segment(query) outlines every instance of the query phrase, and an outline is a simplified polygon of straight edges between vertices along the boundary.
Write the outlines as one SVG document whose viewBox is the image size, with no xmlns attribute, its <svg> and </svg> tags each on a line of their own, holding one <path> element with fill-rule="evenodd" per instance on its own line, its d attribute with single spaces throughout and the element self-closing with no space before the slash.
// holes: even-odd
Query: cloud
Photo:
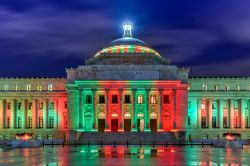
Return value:
<svg viewBox="0 0 250 166">
<path fill-rule="evenodd" d="M 196 65 L 192 66 L 191 71 L 191 76 L 203 76 L 208 77 L 227 76 L 246 76 L 248 75 L 249 77 L 249 72 L 250 56 L 246 57 L 248 58 L 241 59 L 225 62 L 211 64 L 203 65 Z"/>
<path fill-rule="evenodd" d="M 99 12 L 85 11 L 69 11 L 52 8 L 36 8 L 19 12 L 0 7 L 0 40 L 3 44 L 0 48 L 0 52 L 10 55 L 20 55 L 45 56 L 49 53 L 53 53 L 57 56 L 67 56 L 71 55 L 82 56 L 90 56 L 95 53 L 89 51 L 100 49 L 101 45 L 106 42 L 107 38 L 106 36 L 111 30 L 113 25 L 115 24 L 113 20 Z"/>
<path fill-rule="evenodd" d="M 146 41 L 150 41 L 150 45 L 158 49 L 162 55 L 163 56 L 170 59 L 173 63 L 182 63 L 194 57 L 195 56 L 202 54 L 209 48 L 214 45 L 218 43 L 220 39 L 216 36 L 208 31 L 207 31 L 200 29 L 171 29 L 161 30 L 153 29 L 155 30 L 149 33 L 150 34 L 145 34 L 146 38 L 145 36 Z"/>
<path fill-rule="evenodd" d="M 249 22 L 250 14 L 250 9 L 249 11 L 250 1 L 248 0 L 242 0 L 238 1 L 232 0 L 227 0 L 225 4 L 225 0 L 219 0 L 215 3 L 217 4 L 211 3 L 209 4 L 203 8 L 194 12 L 194 21 L 201 27 L 205 29 L 210 29 L 210 31 L 213 31 L 219 36 L 225 40 L 233 42 L 244 43 L 250 43 L 250 20 Z"/>
</svg>

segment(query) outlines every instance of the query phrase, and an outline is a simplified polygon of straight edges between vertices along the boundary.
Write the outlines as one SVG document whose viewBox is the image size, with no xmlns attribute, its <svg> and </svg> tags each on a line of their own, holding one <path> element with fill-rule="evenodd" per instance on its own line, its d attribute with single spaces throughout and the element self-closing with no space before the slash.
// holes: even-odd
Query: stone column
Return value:
<svg viewBox="0 0 250 166">
<path fill-rule="evenodd" d="M 242 128 L 242 124 L 241 126 L 242 120 L 242 99 L 239 99 L 238 102 L 238 127 Z"/>
<path fill-rule="evenodd" d="M 150 92 L 150 89 L 146 89 L 146 91 L 145 98 L 148 99 L 144 102 L 146 102 L 146 107 L 144 119 L 144 131 L 150 131 L 149 124 L 150 117 L 149 116 L 149 112 L 150 98 L 150 94 L 149 96 Z"/>
<path fill-rule="evenodd" d="M 43 104 L 43 127 L 44 129 L 47 128 L 47 122 L 48 116 L 47 118 L 48 112 L 48 103 L 47 99 L 43 99 L 45 100 L 42 100 Z"/>
<path fill-rule="evenodd" d="M 246 106 L 245 99 L 241 99 L 240 102 L 240 106 L 241 104 L 240 108 L 241 108 L 240 111 L 241 109 L 240 116 L 241 129 L 245 129 L 245 116 L 246 112 L 245 114 L 246 111 L 245 104 Z"/>
<path fill-rule="evenodd" d="M 23 111 L 22 115 L 23 113 L 22 118 L 22 127 L 20 128 L 26 128 L 27 124 L 26 126 L 27 122 L 27 114 L 28 106 L 27 99 L 24 99 L 23 102 Z"/>
<path fill-rule="evenodd" d="M 58 107 L 59 109 L 58 105 L 59 103 L 59 99 L 57 98 L 53 100 L 54 104 L 54 114 L 55 112 L 54 116 L 55 116 L 54 128 L 58 129 L 58 125 L 59 119 L 58 121 L 59 116 L 58 118 L 59 112 Z"/>
<path fill-rule="evenodd" d="M 177 93 L 175 88 L 174 90 L 173 88 L 173 129 L 176 129 L 176 93 Z"/>
<path fill-rule="evenodd" d="M 67 92 L 68 96 L 67 94 L 68 100 L 68 118 L 69 126 L 69 130 L 74 130 L 79 129 L 79 90 L 75 89 L 71 90 L 68 90 Z"/>
<path fill-rule="evenodd" d="M 10 128 L 15 128 L 15 124 L 16 116 L 15 118 L 16 110 L 16 101 L 17 100 L 13 99 L 11 101 L 11 115 Z"/>
<path fill-rule="evenodd" d="M 211 129 L 212 127 L 212 104 L 213 100 L 211 99 L 209 99 L 208 102 L 208 128 Z"/>
<path fill-rule="evenodd" d="M 4 128 L 4 116 L 5 118 L 4 113 L 5 112 L 4 105 L 4 100 L 2 99 L 0 99 L 0 130 Z"/>
<path fill-rule="evenodd" d="M 230 99 L 229 102 L 230 102 L 229 106 L 230 104 L 229 111 L 230 109 L 229 114 L 230 128 L 231 129 L 235 128 L 234 127 L 234 109 L 233 104 L 234 100 Z"/>
<path fill-rule="evenodd" d="M 223 104 L 223 100 L 221 99 L 219 99 L 219 125 L 220 129 L 223 129 L 223 115 L 224 111 Z"/>
<path fill-rule="evenodd" d="M 33 99 L 32 106 L 32 127 L 34 130 L 37 126 L 37 113 L 38 115 L 37 108 L 38 108 L 37 105 L 37 99 L 35 99 L 34 101 Z"/>
<path fill-rule="evenodd" d="M 97 126 L 95 125 L 97 124 L 96 121 L 97 121 L 96 118 L 97 120 L 96 107 L 97 102 L 96 97 L 96 89 L 91 90 L 93 91 L 93 112 L 94 110 L 93 115 L 93 130 L 97 130 Z"/>
<path fill-rule="evenodd" d="M 162 103 L 163 97 L 162 98 L 163 90 L 164 89 L 159 89 L 159 116 L 158 114 L 160 121 L 159 120 L 159 125 L 158 129 L 162 130 L 162 126 L 163 127 L 162 125 L 163 121 L 162 106 L 163 101 Z"/>
<path fill-rule="evenodd" d="M 197 128 L 200 129 L 201 127 L 201 100 L 199 99 L 197 99 Z"/>
<path fill-rule="evenodd" d="M 119 124 L 120 128 L 119 126 L 120 130 L 124 130 L 124 118 L 123 105 L 122 100 L 123 90 L 121 89 L 119 89 L 119 98 L 120 112 L 121 117 L 120 118 L 120 126 Z"/>
</svg>

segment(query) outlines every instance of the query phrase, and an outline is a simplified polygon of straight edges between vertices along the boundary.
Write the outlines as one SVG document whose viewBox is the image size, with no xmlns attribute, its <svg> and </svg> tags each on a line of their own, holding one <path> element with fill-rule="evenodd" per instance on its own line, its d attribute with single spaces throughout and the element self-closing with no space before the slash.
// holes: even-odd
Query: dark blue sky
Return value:
<svg viewBox="0 0 250 166">
<path fill-rule="evenodd" d="M 84 59 L 92 56 L 99 50 L 111 41 L 122 36 L 122 31 L 121 24 L 128 19 L 134 24 L 133 33 L 135 37 L 140 39 L 146 42 L 163 56 L 170 59 L 171 63 L 183 67 L 191 67 L 190 76 L 250 76 L 250 0 L 186 0 L 180 1 L 166 0 L 152 1 L 128 0 L 124 1 L 76 0 L 57 0 L 53 1 L 49 0 L 0 0 L 0 53 L 1 57 L 0 66 L 0 77 L 57 77 L 65 76 L 65 67 L 75 67 L 84 63 Z"/>
</svg>

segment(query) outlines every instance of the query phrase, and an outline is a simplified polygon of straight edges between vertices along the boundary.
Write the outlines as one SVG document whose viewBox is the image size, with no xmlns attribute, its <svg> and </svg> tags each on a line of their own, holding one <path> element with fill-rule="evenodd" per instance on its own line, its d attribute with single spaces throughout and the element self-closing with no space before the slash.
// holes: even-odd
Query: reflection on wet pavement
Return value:
<svg viewBox="0 0 250 166">
<path fill-rule="evenodd" d="M 132 146 L 128 147 L 124 146 L 106 146 L 102 147 L 98 146 L 91 146 L 89 147 L 85 146 L 71 147 L 67 146 L 63 147 L 59 146 L 50 147 L 48 146 L 43 148 L 3 150 L 0 151 L 0 165 L 47 165 L 51 166 L 58 165 L 85 165 L 83 164 L 92 165 L 162 165 L 230 165 L 246 165 L 250 164 L 250 149 L 227 149 L 207 147 L 175 147 L 146 147 Z"/>
</svg>

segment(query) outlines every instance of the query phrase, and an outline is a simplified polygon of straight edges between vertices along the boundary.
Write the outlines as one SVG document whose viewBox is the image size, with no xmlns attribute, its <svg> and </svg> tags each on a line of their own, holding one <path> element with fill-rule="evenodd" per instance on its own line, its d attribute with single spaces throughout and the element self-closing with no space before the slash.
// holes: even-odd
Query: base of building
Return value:
<svg viewBox="0 0 250 166">
<path fill-rule="evenodd" d="M 250 139 L 250 133 L 249 131 L 245 131 L 229 130 L 223 130 L 225 129 L 219 130 L 205 130 L 199 129 L 201 130 L 188 130 L 186 133 L 186 135 L 187 141 L 194 140 L 213 140 L 224 139 L 223 136 L 224 133 L 238 133 L 240 134 L 240 138 L 241 140 L 245 140 Z"/>
<path fill-rule="evenodd" d="M 68 143 L 72 143 L 76 142 L 80 144 L 93 144 L 97 145 L 104 144 L 102 145 L 109 144 L 124 144 L 133 144 L 137 145 L 142 144 L 146 144 L 150 145 L 154 143 L 155 144 L 166 144 L 166 142 L 170 143 L 174 143 L 178 142 L 178 133 L 172 132 L 89 132 L 73 131 L 73 130 L 69 132 L 69 138 Z"/>
</svg>

